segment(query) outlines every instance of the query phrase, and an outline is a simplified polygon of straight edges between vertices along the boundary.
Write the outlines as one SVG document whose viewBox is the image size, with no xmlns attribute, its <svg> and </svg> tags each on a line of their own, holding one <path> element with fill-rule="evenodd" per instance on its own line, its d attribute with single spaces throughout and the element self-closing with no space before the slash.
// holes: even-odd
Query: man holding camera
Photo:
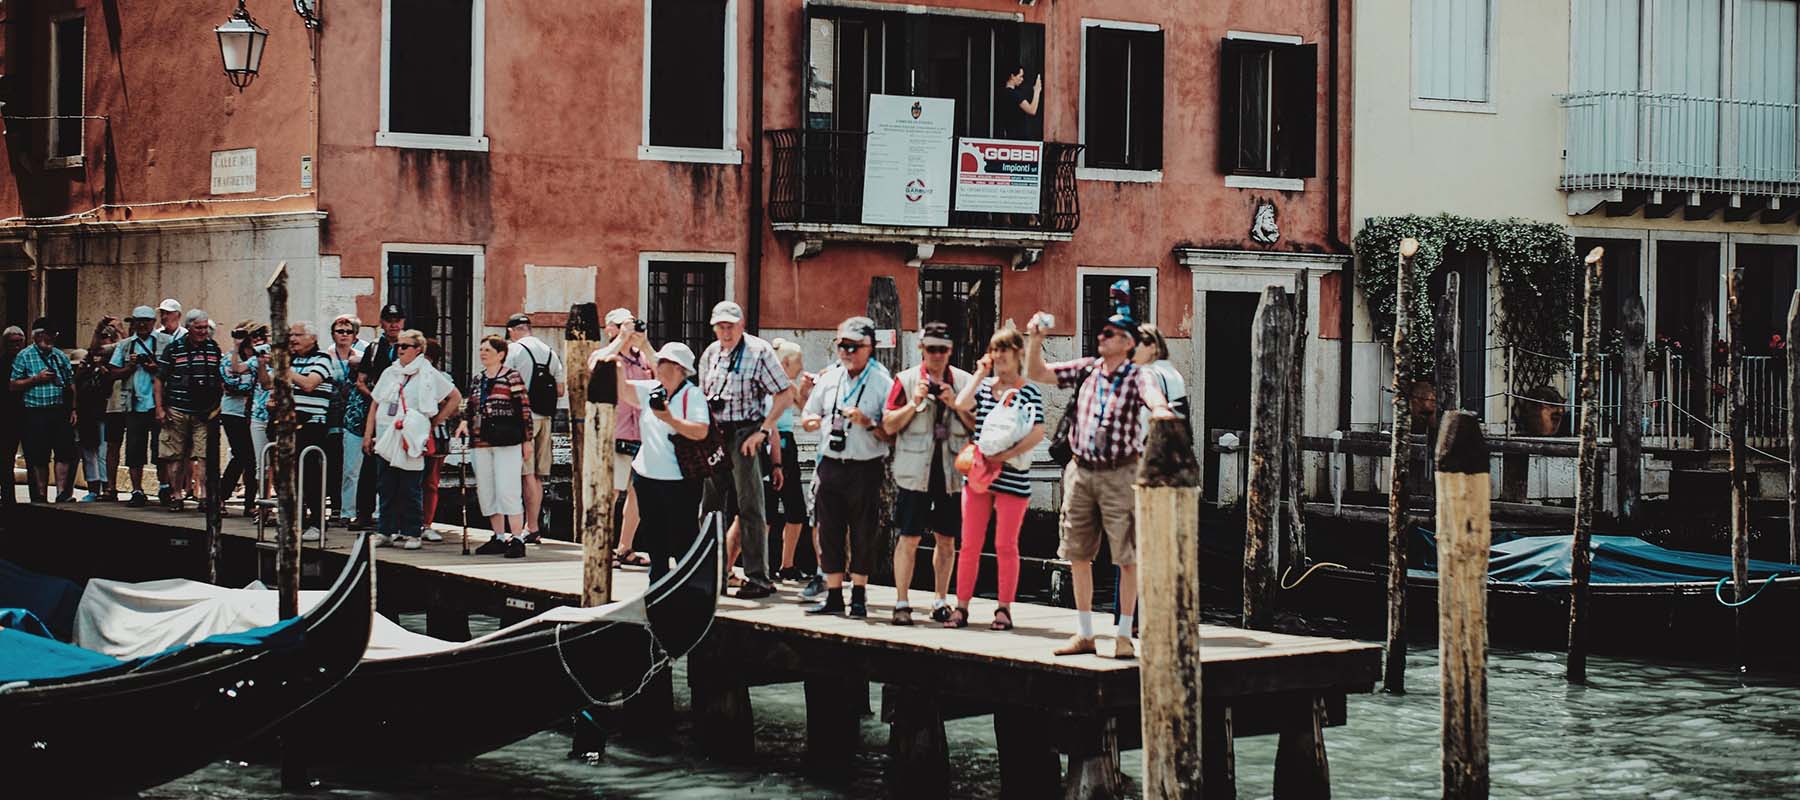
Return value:
<svg viewBox="0 0 1800 800">
<path fill-rule="evenodd" d="M 23 443 L 34 499 L 46 499 L 51 473 L 55 473 L 58 503 L 69 502 L 73 489 L 73 466 L 80 462 L 74 431 L 76 421 L 73 405 L 74 369 L 68 357 L 55 346 L 56 332 L 47 319 L 40 319 L 33 326 L 32 336 L 34 345 L 15 355 L 9 374 L 11 391 L 22 394 L 23 412 Z"/>
<path fill-rule="evenodd" d="M 956 561 L 956 547 L 961 528 L 961 500 L 962 476 L 954 467 L 955 458 L 976 426 L 973 412 L 956 410 L 954 401 L 972 379 L 970 374 L 949 364 L 953 346 L 947 323 L 930 321 L 922 327 L 920 338 L 921 363 L 898 374 L 888 395 L 882 426 L 894 439 L 893 476 L 899 491 L 896 514 L 899 535 L 892 558 L 897 599 L 892 620 L 895 625 L 912 625 L 908 592 L 913 576 L 917 549 L 927 528 L 934 534 L 933 566 L 935 591 L 931 619 L 941 623 L 951 616 L 947 597 Z"/>
<path fill-rule="evenodd" d="M 640 504 L 631 478 L 634 459 L 641 448 L 640 407 L 621 401 L 617 406 L 614 427 L 613 477 L 617 503 L 622 504 L 618 545 L 615 549 L 615 561 L 622 566 L 652 566 L 650 560 L 634 550 L 635 537 L 639 524 Z M 651 380 L 657 377 L 653 369 L 653 353 L 648 353 L 635 342 L 620 344 L 621 349 L 613 357 L 617 362 L 621 378 L 627 382 Z M 639 341 L 648 326 L 628 309 L 621 307 L 608 311 L 604 319 L 604 330 L 609 342 L 619 342 L 622 335 L 636 334 Z M 589 358 L 588 367 L 591 375 L 598 368 L 605 350 L 596 350 Z"/>
<path fill-rule="evenodd" d="M 867 617 L 866 586 L 877 548 L 881 494 L 889 445 L 877 435 L 893 379 L 884 366 L 871 361 L 875 326 L 871 319 L 859 316 L 846 319 L 837 329 L 836 346 L 840 364 L 821 375 L 801 415 L 801 426 L 809 432 L 826 431 L 816 472 L 815 523 L 819 536 L 821 572 L 826 573 L 826 597 L 807 614 L 845 613 L 846 607 L 841 587 L 847 570 L 853 583 L 848 615 L 855 618 Z"/>
<path fill-rule="evenodd" d="M 155 375 L 158 369 L 158 359 L 172 339 L 154 329 L 157 323 L 157 311 L 146 305 L 136 307 L 127 321 L 132 335 L 116 346 L 110 363 L 115 377 L 122 381 L 125 404 L 125 459 L 132 485 L 128 507 L 144 507 L 147 501 L 143 487 L 143 469 L 159 439 L 159 430 L 156 419 Z M 162 478 L 162 468 L 159 462 L 158 473 Z"/>
<path fill-rule="evenodd" d="M 722 301 L 713 307 L 710 321 L 717 339 L 703 353 L 698 376 L 713 419 L 719 426 L 731 453 L 730 469 L 717 471 L 706 483 L 702 512 L 726 510 L 734 496 L 739 517 L 746 582 L 735 595 L 742 599 L 764 598 L 772 594 L 760 450 L 775 438 L 774 423 L 793 402 L 792 385 L 771 345 L 765 339 L 745 333 L 743 309 L 733 301 Z M 781 488 L 781 472 L 776 468 L 773 478 L 777 489 Z M 772 457 L 779 459 L 779 446 Z"/>
</svg>

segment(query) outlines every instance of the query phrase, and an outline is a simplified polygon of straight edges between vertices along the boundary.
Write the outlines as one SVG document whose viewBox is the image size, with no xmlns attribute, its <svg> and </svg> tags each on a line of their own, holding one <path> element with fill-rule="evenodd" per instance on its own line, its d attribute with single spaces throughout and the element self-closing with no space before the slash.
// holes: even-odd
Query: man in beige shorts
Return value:
<svg viewBox="0 0 1800 800">
<path fill-rule="evenodd" d="M 510 344 L 504 364 L 517 371 L 525 379 L 532 420 L 530 458 L 522 464 L 522 487 L 524 510 L 525 542 L 532 545 L 539 542 L 544 479 L 551 474 L 553 460 L 552 425 L 560 400 L 565 391 L 565 369 L 560 355 L 547 344 L 533 335 L 530 317 L 520 312 L 511 316 L 506 324 Z"/>
<path fill-rule="evenodd" d="M 1027 328 L 1026 376 L 1033 381 L 1076 389 L 1076 396 L 1064 413 L 1074 415 L 1068 440 L 1074 457 L 1064 469 L 1059 555 L 1070 561 L 1078 623 L 1077 632 L 1055 655 L 1095 654 L 1096 650 L 1092 622 L 1092 564 L 1100 549 L 1102 532 L 1110 545 L 1112 561 L 1121 571 L 1118 607 L 1120 611 L 1113 658 L 1135 658 L 1135 648 L 1130 636 L 1137 593 L 1133 484 L 1142 448 L 1140 407 L 1148 407 L 1156 417 L 1173 415 L 1156 382 L 1130 360 L 1139 327 L 1127 314 L 1120 313 L 1108 318 L 1098 333 L 1097 356 L 1047 364 L 1043 355 L 1044 331 L 1036 314 Z"/>
</svg>

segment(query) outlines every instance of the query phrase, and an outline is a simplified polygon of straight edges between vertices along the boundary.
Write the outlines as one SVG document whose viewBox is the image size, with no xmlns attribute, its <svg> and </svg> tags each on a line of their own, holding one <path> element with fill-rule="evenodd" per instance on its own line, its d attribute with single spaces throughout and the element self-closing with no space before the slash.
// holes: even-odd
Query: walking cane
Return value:
<svg viewBox="0 0 1800 800">
<path fill-rule="evenodd" d="M 467 437 L 465 437 L 465 443 L 462 466 L 462 480 L 459 489 L 459 504 L 461 508 L 461 533 L 462 555 L 466 556 L 470 555 L 468 540 L 468 509 L 467 496 L 469 489 L 469 450 Z"/>
</svg>

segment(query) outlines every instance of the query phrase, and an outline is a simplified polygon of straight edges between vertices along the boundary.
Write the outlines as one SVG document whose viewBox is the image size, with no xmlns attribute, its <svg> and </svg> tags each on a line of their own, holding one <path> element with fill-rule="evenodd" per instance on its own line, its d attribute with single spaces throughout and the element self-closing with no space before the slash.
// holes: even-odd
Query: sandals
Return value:
<svg viewBox="0 0 1800 800">
<path fill-rule="evenodd" d="M 1000 606 L 995 610 L 993 620 L 989 629 L 996 631 L 1009 631 L 1014 627 L 1009 608 L 1005 606 Z"/>
<path fill-rule="evenodd" d="M 614 554 L 614 561 L 617 566 L 626 567 L 637 567 L 648 568 L 651 564 L 650 559 L 645 555 L 634 550 L 626 549 Z"/>
<path fill-rule="evenodd" d="M 944 628 L 966 628 L 968 625 L 968 615 L 966 610 L 961 608 L 955 608 L 951 610 L 950 616 L 946 621 L 942 623 Z"/>
</svg>

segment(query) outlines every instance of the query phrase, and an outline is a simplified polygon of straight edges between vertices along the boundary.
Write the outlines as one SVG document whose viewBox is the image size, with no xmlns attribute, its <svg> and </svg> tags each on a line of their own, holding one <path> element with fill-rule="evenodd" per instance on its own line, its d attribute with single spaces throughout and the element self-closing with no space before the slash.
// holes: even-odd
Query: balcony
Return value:
<svg viewBox="0 0 1800 800">
<path fill-rule="evenodd" d="M 827 241 L 898 243 L 915 247 L 908 261 L 914 265 L 931 256 L 937 245 L 999 248 L 1014 250 L 1013 266 L 1020 269 L 1036 261 L 1047 243 L 1071 241 L 1081 219 L 1075 168 L 1081 145 L 1045 142 L 1044 178 L 1040 212 L 1034 215 L 950 211 L 948 226 L 923 228 L 862 223 L 863 178 L 867 133 L 858 131 L 784 129 L 769 132 L 773 147 L 773 167 L 768 207 L 773 231 L 796 235 L 795 258 L 803 258 L 817 253 Z"/>
<path fill-rule="evenodd" d="M 1586 213 L 1605 203 L 1609 214 L 1631 213 L 1640 205 L 1648 216 L 1665 216 L 1684 208 L 1689 219 L 1702 219 L 1721 209 L 1735 222 L 1760 214 L 1767 223 L 1785 221 L 1800 204 L 1800 162 L 1796 158 L 1796 136 L 1800 129 L 1800 105 L 1765 101 L 1687 96 L 1636 91 L 1576 92 L 1559 97 L 1566 119 L 1566 145 L 1560 189 L 1568 193 L 1570 214 Z"/>
</svg>

